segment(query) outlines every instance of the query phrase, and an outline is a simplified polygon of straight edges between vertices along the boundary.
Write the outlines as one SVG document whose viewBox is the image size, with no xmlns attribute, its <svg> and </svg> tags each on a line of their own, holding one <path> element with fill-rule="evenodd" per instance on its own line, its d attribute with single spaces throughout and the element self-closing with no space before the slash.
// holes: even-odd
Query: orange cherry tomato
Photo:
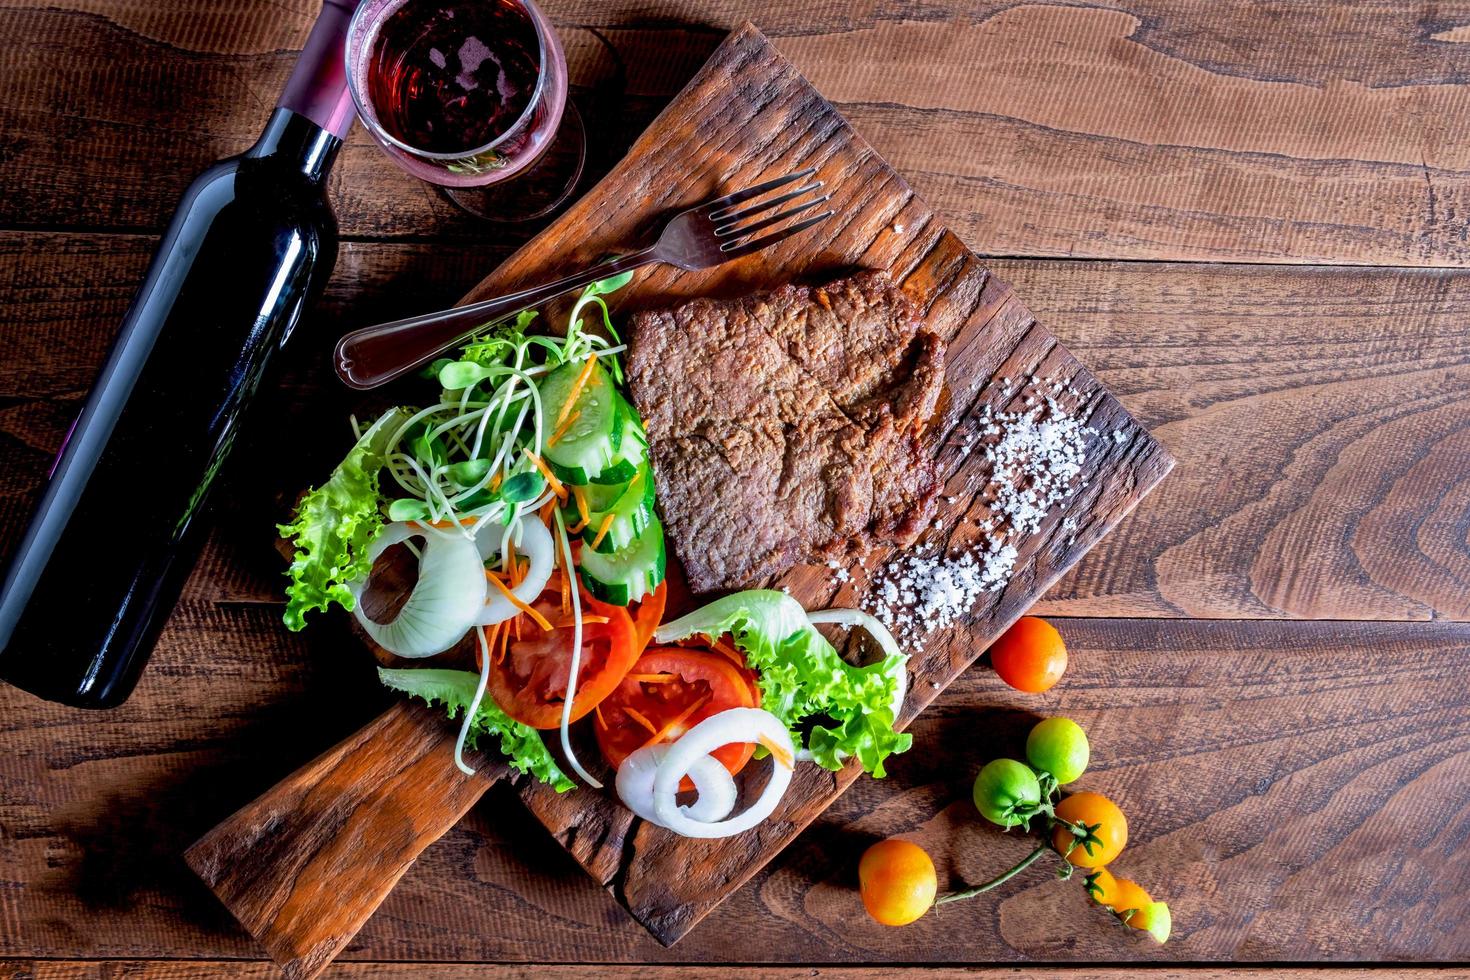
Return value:
<svg viewBox="0 0 1470 980">
<path fill-rule="evenodd" d="M 1068 659 L 1065 646 L 1058 631 L 1045 621 L 1035 617 L 1022 617 L 990 647 L 991 664 L 1002 680 L 1015 689 L 1029 693 L 1041 693 L 1055 685 L 1065 671 Z"/>
<path fill-rule="evenodd" d="M 1101 868 L 1088 875 L 1086 879 L 1086 888 L 1090 897 L 1095 903 L 1112 908 L 1116 906 L 1118 883 L 1112 874 L 1105 868 Z"/>
<path fill-rule="evenodd" d="M 594 716 L 594 732 L 603 755 L 615 770 L 630 754 L 645 745 L 673 741 L 706 718 L 731 708 L 756 706 L 755 694 L 741 670 L 726 657 L 707 651 L 673 646 L 649 648 L 598 708 Z M 718 747 L 710 754 L 735 775 L 753 755 L 754 744 L 734 743 Z"/>
<path fill-rule="evenodd" d="M 923 916 L 933 904 L 937 890 L 937 877 L 934 865 L 928 854 L 919 846 L 908 841 L 892 838 L 876 843 L 867 849 L 860 860 L 858 871 L 861 898 L 870 916 L 882 924 L 892 926 L 906 925 Z"/>
<path fill-rule="evenodd" d="M 1091 828 L 1092 840 L 1078 841 L 1067 827 L 1057 826 L 1053 834 L 1053 847 L 1076 867 L 1101 868 L 1117 857 L 1126 844 L 1128 835 L 1126 818 L 1116 804 L 1101 794 L 1090 792 L 1079 792 L 1066 797 L 1056 805 L 1055 816 L 1072 824 Z"/>
</svg>

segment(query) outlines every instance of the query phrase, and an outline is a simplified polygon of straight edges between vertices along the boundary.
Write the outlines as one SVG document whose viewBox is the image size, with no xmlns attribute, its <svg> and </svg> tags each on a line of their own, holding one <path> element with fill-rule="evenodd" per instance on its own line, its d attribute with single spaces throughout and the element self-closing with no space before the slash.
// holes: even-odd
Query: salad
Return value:
<svg viewBox="0 0 1470 980">
<path fill-rule="evenodd" d="M 426 666 L 378 669 L 384 686 L 444 707 L 460 724 L 454 762 L 468 773 L 464 747 L 494 742 L 513 767 L 564 792 L 580 781 L 602 788 L 572 747 L 571 725 L 589 723 L 622 801 L 639 816 L 688 837 L 723 837 L 749 829 L 774 811 L 797 765 L 805 762 L 836 770 L 850 760 L 881 778 L 887 756 L 908 749 L 912 738 L 893 729 L 906 692 L 906 658 L 882 623 L 859 609 L 808 611 L 783 591 L 741 591 L 668 621 L 667 553 L 645 426 L 622 387 L 621 344 L 603 298 L 629 281 L 626 275 L 588 286 L 571 308 L 563 337 L 537 332 L 535 311 L 487 327 L 454 357 L 438 360 L 423 373 L 440 385 L 437 397 L 424 407 L 395 407 L 362 428 L 354 418 L 355 444 L 325 483 L 302 496 L 293 521 L 278 528 L 294 549 L 284 617 L 288 628 L 301 630 L 309 613 L 342 606 L 380 648 Z M 846 662 L 816 628 L 821 623 L 863 628 L 884 651 L 879 662 L 860 667 Z M 386 612 L 365 601 L 391 551 L 416 563 L 416 576 Z M 773 770 L 757 800 L 735 818 L 736 777 L 753 759 L 770 757 Z M 542 733 L 557 731 L 560 756 L 549 750 Z"/>
</svg>

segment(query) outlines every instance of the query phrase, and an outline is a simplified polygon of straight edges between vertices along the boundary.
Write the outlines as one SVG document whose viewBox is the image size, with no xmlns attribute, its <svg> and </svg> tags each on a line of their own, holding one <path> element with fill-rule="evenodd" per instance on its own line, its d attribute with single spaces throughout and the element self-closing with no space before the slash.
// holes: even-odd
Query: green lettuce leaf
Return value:
<svg viewBox="0 0 1470 980">
<path fill-rule="evenodd" d="M 371 571 L 366 551 L 383 526 L 378 489 L 380 472 L 391 435 L 410 417 L 410 409 L 396 408 L 386 413 L 365 432 L 323 486 L 308 491 L 299 502 L 293 523 L 278 526 L 279 533 L 294 545 L 294 557 L 288 572 L 287 603 L 283 618 L 288 628 L 296 632 L 305 627 L 305 613 L 314 610 L 325 611 L 334 602 L 351 611 L 355 601 L 346 584 L 364 577 Z"/>
<path fill-rule="evenodd" d="M 575 785 L 562 771 L 544 743 L 538 731 L 509 718 L 487 693 L 478 707 L 466 743 L 475 746 L 482 737 L 498 736 L 500 750 L 513 768 L 522 773 L 529 773 L 542 782 L 550 784 L 560 793 L 570 789 Z M 379 667 L 379 680 L 387 687 L 419 698 L 429 705 L 441 704 L 445 706 L 451 719 L 459 718 L 473 700 L 479 679 L 476 674 L 467 671 L 431 668 L 390 669 Z"/>
<path fill-rule="evenodd" d="M 756 589 L 727 596 L 657 629 L 655 640 L 663 644 L 694 635 L 715 637 L 728 632 L 758 673 L 763 707 L 782 721 L 800 744 L 797 726 L 810 716 L 819 718 L 805 742 L 818 764 L 835 771 L 851 756 L 876 778 L 885 775 L 883 759 L 911 747 L 912 736 L 894 731 L 893 699 L 907 658 L 896 654 L 862 669 L 848 664 L 810 623 L 802 606 L 784 592 Z"/>
</svg>

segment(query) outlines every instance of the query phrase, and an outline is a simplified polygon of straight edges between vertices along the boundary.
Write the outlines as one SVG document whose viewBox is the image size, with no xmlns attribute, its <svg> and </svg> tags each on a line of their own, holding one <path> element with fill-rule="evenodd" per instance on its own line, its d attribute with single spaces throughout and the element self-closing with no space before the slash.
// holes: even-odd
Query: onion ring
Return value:
<svg viewBox="0 0 1470 980">
<path fill-rule="evenodd" d="M 527 605 L 532 604 L 541 593 L 549 579 L 554 566 L 554 541 L 545 524 L 532 513 L 519 520 L 520 540 L 513 545 L 514 550 L 529 558 L 529 567 L 525 578 L 510 592 Z M 478 626 L 490 626 L 510 619 L 520 612 L 520 608 L 497 589 L 491 592 L 475 622 Z M 475 535 L 474 542 L 482 561 L 502 554 L 506 535 L 502 526 L 491 523 L 481 528 Z"/>
<path fill-rule="evenodd" d="M 642 747 L 630 754 L 618 768 L 615 784 L 620 799 L 638 816 L 652 823 L 663 826 L 654 813 L 653 800 L 653 786 L 658 766 L 668 753 L 670 746 L 666 743 Z M 737 792 L 733 778 L 726 768 L 707 754 L 691 764 L 689 775 L 699 797 L 693 805 L 679 807 L 690 819 L 702 822 L 715 822 L 727 817 L 735 805 Z"/>
<path fill-rule="evenodd" d="M 783 752 L 788 759 L 795 755 L 791 739 L 784 725 L 770 712 L 756 708 L 731 708 L 708 717 L 674 742 L 657 769 L 653 786 L 653 809 L 659 823 L 682 836 L 708 839 L 732 836 L 754 827 L 773 812 L 790 784 L 793 770 L 776 758 Z M 734 743 L 754 743 L 764 741 L 782 752 L 773 751 L 773 771 L 760 797 L 739 816 L 715 822 L 703 822 L 693 819 L 677 805 L 676 796 L 682 777 L 690 774 L 697 761 L 719 746 Z"/>
<path fill-rule="evenodd" d="M 424 537 L 418 579 L 395 618 L 387 623 L 376 623 L 363 612 L 362 596 L 369 576 L 348 585 L 355 600 L 353 614 L 367 635 L 389 652 L 405 658 L 421 658 L 436 655 L 455 645 L 473 625 L 485 603 L 487 585 L 482 562 L 472 541 L 468 538 L 427 534 L 413 523 L 401 522 L 385 525 L 368 549 L 369 564 L 375 562 L 387 548 L 413 537 Z"/>
</svg>

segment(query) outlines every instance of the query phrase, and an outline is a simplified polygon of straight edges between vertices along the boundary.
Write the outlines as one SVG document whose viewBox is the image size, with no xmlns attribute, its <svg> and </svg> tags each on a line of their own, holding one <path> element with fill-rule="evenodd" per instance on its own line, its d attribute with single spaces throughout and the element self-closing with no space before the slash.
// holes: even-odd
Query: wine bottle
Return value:
<svg viewBox="0 0 1470 980">
<path fill-rule="evenodd" d="M 0 586 L 0 677 L 41 697 L 80 707 L 107 708 L 129 696 L 204 542 L 206 503 L 263 377 L 328 277 L 336 259 L 336 224 L 325 190 L 329 170 L 354 116 L 344 70 L 345 37 L 357 0 L 327 0 L 260 140 L 251 148 L 208 169 L 187 189 L 82 410 L 62 445 Z"/>
</svg>

